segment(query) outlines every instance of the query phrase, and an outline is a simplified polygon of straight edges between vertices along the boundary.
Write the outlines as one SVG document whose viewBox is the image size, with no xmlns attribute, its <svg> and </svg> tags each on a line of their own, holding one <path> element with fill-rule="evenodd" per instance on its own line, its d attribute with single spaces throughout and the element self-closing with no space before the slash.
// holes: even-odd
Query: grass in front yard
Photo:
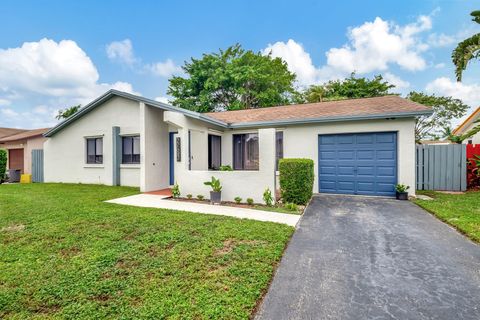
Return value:
<svg viewBox="0 0 480 320">
<path fill-rule="evenodd" d="M 472 191 L 461 194 L 448 194 L 431 191 L 417 191 L 417 193 L 427 195 L 435 199 L 433 200 L 415 200 L 415 203 L 419 205 L 435 215 L 435 216 L 455 227 L 475 241 L 480 242 L 480 191 Z"/>
<path fill-rule="evenodd" d="M 112 318 L 130 319 L 135 318 L 172 318 L 247 319 L 270 281 L 275 265 L 279 260 L 294 229 L 285 225 L 225 217 L 147 208 L 140 208 L 104 203 L 105 200 L 139 193 L 134 188 L 60 184 L 33 184 L 29 185 L 0 185 L 0 319 L 55 318 L 72 318 L 79 319 Z"/>
</svg>

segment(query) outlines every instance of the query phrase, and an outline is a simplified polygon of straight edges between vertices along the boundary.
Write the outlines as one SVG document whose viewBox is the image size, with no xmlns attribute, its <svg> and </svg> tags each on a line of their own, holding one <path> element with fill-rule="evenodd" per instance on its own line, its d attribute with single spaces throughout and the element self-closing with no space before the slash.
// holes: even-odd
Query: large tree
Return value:
<svg viewBox="0 0 480 320">
<path fill-rule="evenodd" d="M 415 132 L 416 141 L 419 142 L 425 139 L 437 139 L 449 135 L 451 123 L 451 119 L 459 118 L 465 115 L 469 107 L 459 99 L 455 99 L 451 97 L 446 97 L 433 95 L 428 95 L 424 93 L 412 91 L 408 94 L 406 98 L 421 104 L 432 107 L 433 114 L 429 116 L 424 116 L 418 117 L 416 121 Z"/>
<path fill-rule="evenodd" d="M 390 94 L 389 90 L 395 87 L 395 86 L 385 81 L 381 75 L 377 75 L 370 79 L 363 77 L 356 77 L 355 73 L 352 73 L 348 78 L 337 80 L 332 80 L 326 83 L 318 85 L 313 85 L 307 88 L 301 95 L 302 102 L 307 102 L 309 103 L 343 99 L 362 98 L 382 96 Z"/>
<path fill-rule="evenodd" d="M 203 112 L 245 109 L 266 107 L 290 103 L 295 91 L 293 86 L 296 75 L 288 71 L 287 65 L 282 59 L 243 49 L 238 44 L 216 53 L 204 54 L 200 60 L 192 58 L 190 62 L 186 62 L 182 68 L 186 76 L 175 76 L 169 80 L 168 94 L 173 97 L 173 105 L 194 111 Z"/>
<path fill-rule="evenodd" d="M 452 60 L 455 66 L 455 72 L 457 79 L 457 81 L 461 81 L 463 72 L 467 67 L 468 63 L 473 59 L 478 59 L 480 56 L 480 32 L 459 43 L 452 53 Z M 471 12 L 471 16 L 473 17 L 472 21 L 480 24 L 480 10 Z"/>
</svg>

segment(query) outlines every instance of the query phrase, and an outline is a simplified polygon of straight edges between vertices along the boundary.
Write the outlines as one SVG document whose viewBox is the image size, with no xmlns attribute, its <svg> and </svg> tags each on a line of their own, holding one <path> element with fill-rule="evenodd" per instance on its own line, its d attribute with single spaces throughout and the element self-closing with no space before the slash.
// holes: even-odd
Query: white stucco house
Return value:
<svg viewBox="0 0 480 320">
<path fill-rule="evenodd" d="M 223 186 L 222 199 L 231 201 L 237 196 L 261 202 L 265 188 L 278 189 L 276 165 L 279 158 L 309 158 L 315 161 L 314 192 L 390 196 L 394 195 L 394 184 L 399 183 L 415 186 L 415 117 L 431 113 L 430 108 L 396 96 L 347 100 L 256 109 L 201 114 L 123 92 L 110 90 L 46 133 L 45 147 L 45 182 L 94 183 L 110 185 L 137 186 L 143 192 L 167 188 L 177 182 L 182 194 L 203 195 L 208 198 L 209 188 L 202 183 L 214 176 L 220 179 Z M 220 165 L 230 165 L 234 171 L 218 171 Z M 414 195 L 414 187 L 409 192 Z"/>
<path fill-rule="evenodd" d="M 479 125 L 480 125 L 480 123 L 476 121 L 480 121 L 480 107 L 479 107 L 469 115 L 463 122 L 459 124 L 455 130 L 454 129 L 453 134 L 457 135 L 461 135 L 466 133 L 474 128 L 475 127 Z M 469 138 L 464 140 L 463 143 L 466 144 L 480 144 L 480 132 L 478 132 Z"/>
</svg>

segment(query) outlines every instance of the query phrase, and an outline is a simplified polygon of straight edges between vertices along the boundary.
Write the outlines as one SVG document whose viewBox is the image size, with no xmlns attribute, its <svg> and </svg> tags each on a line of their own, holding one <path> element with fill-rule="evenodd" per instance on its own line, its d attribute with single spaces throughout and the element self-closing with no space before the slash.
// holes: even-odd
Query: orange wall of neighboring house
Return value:
<svg viewBox="0 0 480 320">
<path fill-rule="evenodd" d="M 0 148 L 7 149 L 7 150 L 12 149 L 24 149 L 23 156 L 24 156 L 23 163 L 24 164 L 23 173 L 31 174 L 32 160 L 32 150 L 37 149 L 43 149 L 43 145 L 47 138 L 40 136 L 39 137 L 35 137 L 20 141 L 8 142 L 4 144 L 0 144 Z M 7 163 L 7 168 L 10 168 L 10 161 L 8 158 Z"/>
</svg>

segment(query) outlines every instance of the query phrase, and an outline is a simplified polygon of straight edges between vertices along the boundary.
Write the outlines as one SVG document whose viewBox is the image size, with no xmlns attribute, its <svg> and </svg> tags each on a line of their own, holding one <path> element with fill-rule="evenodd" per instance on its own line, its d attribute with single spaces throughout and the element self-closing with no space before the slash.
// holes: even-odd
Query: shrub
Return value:
<svg viewBox="0 0 480 320">
<path fill-rule="evenodd" d="M 187 199 L 192 199 L 193 195 L 192 197 L 192 194 L 188 194 L 186 195 Z"/>
<path fill-rule="evenodd" d="M 204 185 L 207 185 L 211 187 L 213 192 L 220 192 L 222 189 L 222 187 L 219 179 L 216 179 L 216 178 L 212 176 L 211 179 L 211 181 L 204 182 Z"/>
<path fill-rule="evenodd" d="M 269 188 L 266 188 L 263 194 L 263 199 L 266 205 L 268 206 L 272 206 L 273 202 L 273 197 L 271 192 Z"/>
<path fill-rule="evenodd" d="M 202 195 L 197 195 L 197 199 L 199 200 L 203 200 L 204 198 L 204 196 Z"/>
<path fill-rule="evenodd" d="M 180 191 L 179 187 L 177 183 L 176 182 L 174 186 L 173 186 L 171 191 L 172 195 L 174 198 L 178 198 L 180 195 Z"/>
<path fill-rule="evenodd" d="M 238 196 L 234 198 L 235 202 L 238 204 L 240 204 L 242 200 L 242 198 Z"/>
<path fill-rule="evenodd" d="M 290 211 L 294 211 L 294 212 L 298 211 L 298 206 L 294 203 L 285 203 L 284 207 L 288 210 Z"/>
<path fill-rule="evenodd" d="M 222 171 L 233 171 L 232 167 L 229 165 L 223 165 L 219 167 L 219 170 Z"/>
<path fill-rule="evenodd" d="M 395 187 L 396 191 L 400 193 L 407 192 L 407 191 L 410 187 L 406 185 L 402 184 L 397 184 Z"/>
<path fill-rule="evenodd" d="M 280 181 L 281 195 L 284 202 L 287 202 L 304 205 L 309 201 L 312 196 L 313 191 L 314 173 L 314 162 L 310 159 L 300 159 L 286 158 L 284 159 L 280 159 L 279 163 Z"/>
<path fill-rule="evenodd" d="M 254 201 L 252 198 L 247 198 L 246 201 L 248 205 L 253 205 Z"/>
<path fill-rule="evenodd" d="M 6 170 L 7 158 L 7 154 L 6 150 L 0 149 L 0 184 L 5 178 Z"/>
</svg>

